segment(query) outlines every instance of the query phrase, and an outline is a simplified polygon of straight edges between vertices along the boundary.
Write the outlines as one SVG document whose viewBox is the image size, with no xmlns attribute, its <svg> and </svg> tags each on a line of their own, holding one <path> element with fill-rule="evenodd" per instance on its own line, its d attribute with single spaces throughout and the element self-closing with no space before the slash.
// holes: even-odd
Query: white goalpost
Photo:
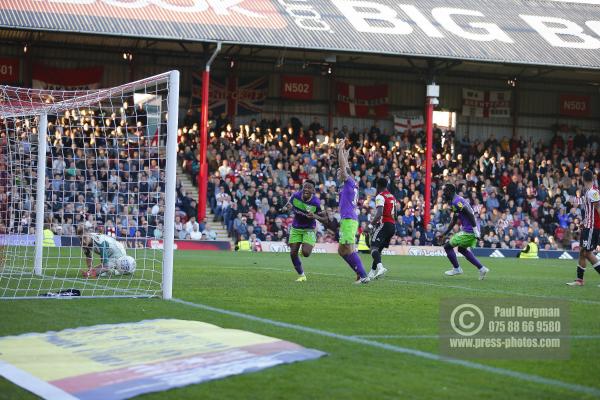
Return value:
<svg viewBox="0 0 600 400">
<path fill-rule="evenodd" d="M 179 102 L 179 71 L 170 72 L 107 89 L 72 91 L 30 89 L 0 85 L 0 299 L 64 297 L 77 292 L 82 297 L 172 297 L 178 112 Z M 119 260 L 128 255 L 135 260 L 134 272 L 121 268 Z"/>
</svg>

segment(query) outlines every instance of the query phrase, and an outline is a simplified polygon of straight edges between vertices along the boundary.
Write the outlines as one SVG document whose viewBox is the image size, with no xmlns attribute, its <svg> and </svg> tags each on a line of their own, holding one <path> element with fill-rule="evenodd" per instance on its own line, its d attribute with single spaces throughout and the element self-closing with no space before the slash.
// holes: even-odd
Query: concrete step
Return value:
<svg viewBox="0 0 600 400">
<path fill-rule="evenodd" d="M 224 240 L 231 241 L 231 238 L 228 237 L 227 230 L 223 225 L 221 222 L 213 222 L 214 216 L 214 214 L 207 209 L 207 213 L 206 217 L 208 226 L 217 233 L 217 237 L 221 238 L 223 238 L 218 240 Z"/>
<path fill-rule="evenodd" d="M 213 222 L 214 215 L 207 206 L 206 214 L 207 226 L 217 234 L 217 240 L 222 241 L 228 241 L 232 242 L 232 247 L 234 243 L 232 239 L 228 237 L 226 229 L 221 222 Z M 192 184 L 191 178 L 188 174 L 184 172 L 180 165 L 178 163 L 177 168 L 177 177 L 181 181 L 183 190 L 185 190 L 186 194 L 194 199 L 198 199 L 198 191 L 197 187 Z"/>
</svg>

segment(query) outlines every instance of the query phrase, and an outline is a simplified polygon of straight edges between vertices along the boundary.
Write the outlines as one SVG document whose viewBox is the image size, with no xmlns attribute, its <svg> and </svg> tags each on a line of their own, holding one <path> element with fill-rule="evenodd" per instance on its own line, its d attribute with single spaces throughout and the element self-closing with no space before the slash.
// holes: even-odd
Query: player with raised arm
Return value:
<svg viewBox="0 0 600 400">
<path fill-rule="evenodd" d="M 113 238 L 103 234 L 84 232 L 84 228 L 80 228 L 80 237 L 82 249 L 86 259 L 87 270 L 82 271 L 83 276 L 89 278 L 94 278 L 102 276 L 133 274 L 136 267 L 135 259 L 127 254 L 124 246 Z M 100 265 L 93 267 L 93 254 L 99 254 L 101 261 Z"/>
<path fill-rule="evenodd" d="M 443 199 L 450 204 L 451 209 L 453 213 L 452 219 L 446 230 L 442 235 L 444 239 L 451 231 L 459 219 L 461 223 L 461 231 L 451 237 L 449 241 L 444 245 L 444 249 L 453 267 L 444 273 L 449 276 L 460 275 L 463 271 L 458 262 L 454 247 L 458 247 L 458 251 L 472 264 L 479 269 L 479 279 L 483 280 L 489 271 L 487 267 L 483 266 L 468 248 L 475 246 L 480 235 L 479 226 L 471 206 L 468 201 L 456 193 L 456 187 L 452 184 L 447 183 L 443 189 Z"/>
<path fill-rule="evenodd" d="M 321 220 L 321 206 L 320 201 L 315 194 L 315 183 L 311 180 L 305 180 L 300 191 L 295 192 L 283 208 L 291 207 L 294 213 L 294 217 L 289 235 L 288 243 L 290 247 L 290 254 L 293 266 L 298 274 L 297 282 L 305 282 L 306 278 L 299 255 L 300 247 L 304 257 L 309 257 L 316 243 L 316 220 Z"/>
<path fill-rule="evenodd" d="M 358 185 L 351 175 L 351 170 L 349 166 L 349 150 L 345 150 L 345 141 L 343 138 L 338 144 L 338 159 L 339 167 L 337 176 L 339 184 L 341 185 L 339 195 L 339 205 L 341 218 L 339 230 L 339 240 L 338 253 L 348 264 L 358 276 L 356 283 L 367 284 L 370 280 L 365 271 L 361 260 L 355 248 L 355 241 L 358 228 L 358 215 L 357 211 L 358 193 Z"/>
<path fill-rule="evenodd" d="M 566 283 L 571 286 L 584 286 L 584 276 L 587 260 L 591 263 L 593 268 L 600 274 L 600 262 L 594 251 L 600 243 L 600 192 L 598 187 L 594 182 L 594 174 L 589 170 L 584 170 L 582 174 L 582 178 L 585 190 L 583 199 L 571 198 L 571 201 L 577 204 L 583 204 L 584 208 L 584 216 L 580 241 L 580 251 L 577 269 L 577 278 L 572 282 Z"/>
<path fill-rule="evenodd" d="M 381 258 L 381 253 L 383 249 L 388 247 L 391 239 L 395 233 L 396 198 L 387 190 L 388 182 L 387 178 L 378 178 L 376 185 L 377 195 L 375 199 L 376 211 L 372 223 L 368 226 L 371 233 L 370 249 L 373 260 L 371 270 L 368 275 L 371 280 L 381 278 L 388 270 L 383 266 Z"/>
</svg>

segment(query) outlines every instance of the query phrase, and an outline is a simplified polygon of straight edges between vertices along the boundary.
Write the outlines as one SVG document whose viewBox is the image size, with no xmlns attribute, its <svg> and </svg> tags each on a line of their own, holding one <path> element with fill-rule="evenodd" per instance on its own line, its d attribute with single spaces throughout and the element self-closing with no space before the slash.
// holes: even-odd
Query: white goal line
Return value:
<svg viewBox="0 0 600 400">
<path fill-rule="evenodd" d="M 111 298 L 130 298 L 134 297 L 139 298 L 147 298 L 158 297 L 158 295 L 145 294 L 141 294 L 135 289 L 121 288 L 119 287 L 102 285 L 97 281 L 73 278 L 49 277 L 47 278 L 49 279 L 84 285 L 81 287 L 77 287 L 73 288 L 81 291 L 86 290 L 96 291 L 105 290 L 121 293 L 121 295 L 111 295 Z M 0 300 L 14 300 L 41 299 L 45 298 L 58 299 L 87 298 L 106 298 L 106 296 L 93 295 L 89 296 L 84 295 L 78 296 L 43 296 L 41 293 L 39 296 L 27 296 L 5 297 L 0 297 Z M 34 279 L 44 280 L 44 278 L 33 275 L 30 276 Z M 47 291 L 58 290 L 58 288 L 48 288 Z M 42 293 L 45 290 L 38 290 Z"/>
</svg>

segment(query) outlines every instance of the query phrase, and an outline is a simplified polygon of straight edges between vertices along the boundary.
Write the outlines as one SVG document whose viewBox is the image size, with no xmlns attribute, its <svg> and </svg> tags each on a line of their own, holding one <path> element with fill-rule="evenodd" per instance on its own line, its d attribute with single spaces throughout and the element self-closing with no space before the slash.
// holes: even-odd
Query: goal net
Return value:
<svg viewBox="0 0 600 400">
<path fill-rule="evenodd" d="M 175 201 L 175 182 L 179 85 L 179 71 L 166 73 L 109 89 L 77 91 L 45 90 L 0 86 L 0 298 L 32 298 L 61 297 L 77 290 L 82 297 L 171 297 Z M 133 257 L 135 269 L 131 271 L 131 265 L 126 256 Z"/>
</svg>

